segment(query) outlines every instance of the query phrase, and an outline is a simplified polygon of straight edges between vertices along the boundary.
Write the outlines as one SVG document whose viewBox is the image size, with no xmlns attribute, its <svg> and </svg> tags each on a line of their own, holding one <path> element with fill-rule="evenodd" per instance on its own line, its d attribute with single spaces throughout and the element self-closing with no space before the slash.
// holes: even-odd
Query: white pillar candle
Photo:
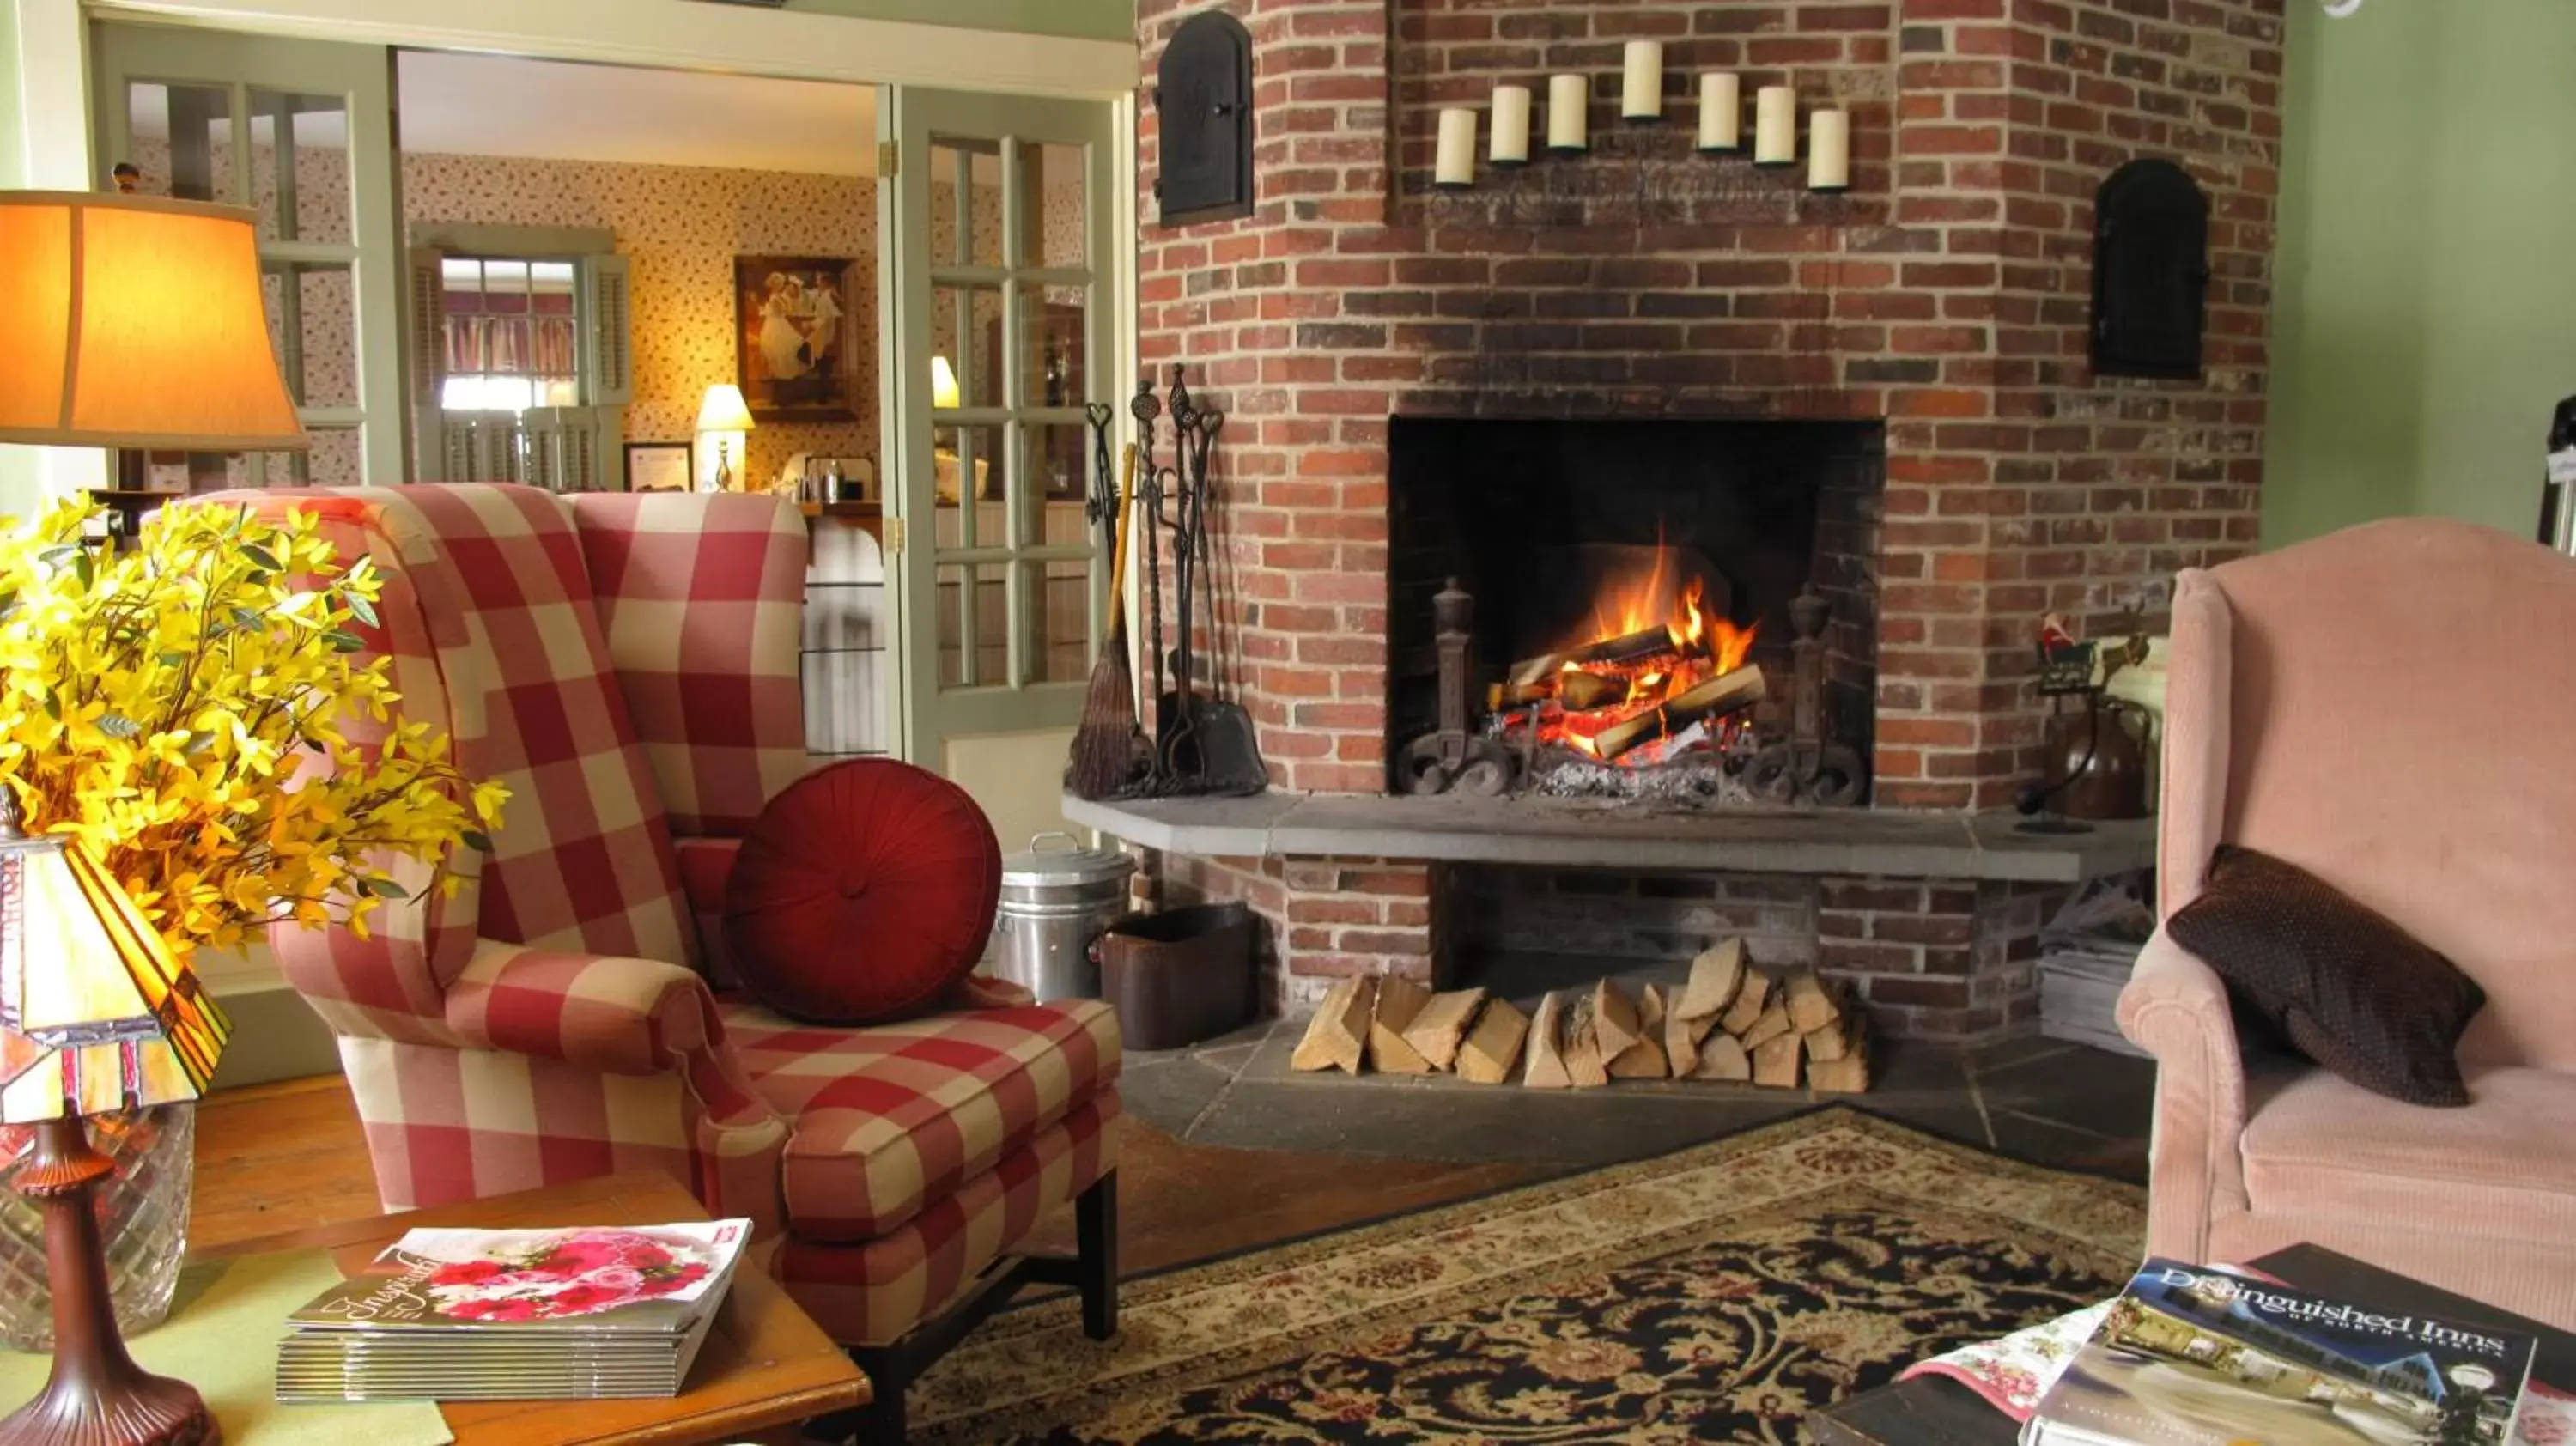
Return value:
<svg viewBox="0 0 2576 1446">
<path fill-rule="evenodd" d="M 1812 190 L 1838 192 L 1848 189 L 1850 181 L 1849 138 L 1849 114 L 1842 109 L 1823 109 L 1811 115 L 1809 143 L 1810 161 L 1809 185 Z"/>
<path fill-rule="evenodd" d="M 1464 108 L 1443 108 L 1439 113 L 1435 176 L 1435 184 L 1445 188 L 1464 188 L 1472 185 L 1477 118 L 1475 110 Z"/>
<path fill-rule="evenodd" d="M 1732 72 L 1705 72 L 1699 79 L 1700 108 L 1698 148 L 1703 151 L 1734 151 L 1742 147 L 1740 78 Z"/>
<path fill-rule="evenodd" d="M 1796 150 L 1796 108 L 1794 91 L 1788 86 L 1764 86 L 1757 94 L 1755 163 L 1764 166 L 1786 166 L 1794 163 Z"/>
<path fill-rule="evenodd" d="M 1622 95 L 1622 117 L 1630 122 L 1657 121 L 1662 118 L 1663 52 L 1662 42 L 1651 40 L 1632 40 L 1626 43 Z"/>
<path fill-rule="evenodd" d="M 1526 86 L 1496 85 L 1492 93 L 1492 127 L 1489 142 L 1489 161 L 1497 167 L 1511 167 L 1528 163 L 1532 93 Z"/>
<path fill-rule="evenodd" d="M 1588 151 L 1588 108 L 1590 84 L 1588 77 L 1581 75 L 1558 75 L 1551 78 L 1548 123 L 1548 147 L 1552 152 L 1570 153 Z"/>
</svg>

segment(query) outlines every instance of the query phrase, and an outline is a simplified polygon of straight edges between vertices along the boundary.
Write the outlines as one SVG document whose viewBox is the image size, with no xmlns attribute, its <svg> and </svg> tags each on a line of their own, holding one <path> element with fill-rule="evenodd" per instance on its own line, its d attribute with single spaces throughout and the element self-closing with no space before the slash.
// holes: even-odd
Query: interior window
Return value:
<svg viewBox="0 0 2576 1446">
<path fill-rule="evenodd" d="M 441 260 L 444 369 L 439 403 L 444 411 L 524 411 L 532 407 L 579 406 L 583 392 L 575 261 L 448 256 Z"/>
</svg>

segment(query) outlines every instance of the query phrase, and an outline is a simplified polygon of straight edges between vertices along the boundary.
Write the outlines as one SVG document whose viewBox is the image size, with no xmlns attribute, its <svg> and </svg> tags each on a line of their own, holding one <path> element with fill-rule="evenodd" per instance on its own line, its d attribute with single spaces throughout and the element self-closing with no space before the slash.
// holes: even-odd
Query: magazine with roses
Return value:
<svg viewBox="0 0 2576 1446">
<path fill-rule="evenodd" d="M 455 1400 L 676 1395 L 713 1321 L 751 1229 L 747 1220 L 652 1226 L 493 1230 L 416 1230 L 408 1233 L 357 1275 L 290 1315 L 291 1332 L 279 1346 L 277 1388 L 280 1400 L 417 1399 Z"/>
</svg>

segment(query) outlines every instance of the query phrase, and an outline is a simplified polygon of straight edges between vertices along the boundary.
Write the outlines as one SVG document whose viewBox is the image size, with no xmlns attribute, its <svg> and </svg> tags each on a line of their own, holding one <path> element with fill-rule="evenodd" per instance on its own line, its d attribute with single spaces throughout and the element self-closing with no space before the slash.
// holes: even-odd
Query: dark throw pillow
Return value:
<svg viewBox="0 0 2576 1446">
<path fill-rule="evenodd" d="M 2356 1085 L 2405 1102 L 2429 1106 L 2463 1106 L 2470 1101 L 2455 1058 L 2458 1041 L 2486 999 L 2482 989 L 2442 955 L 2420 943 L 2391 921 L 2299 867 L 2255 850 L 2223 844 L 2214 852 L 2207 889 L 2167 921 L 2170 936 L 2221 975 L 2238 1004 L 2315 1062 Z"/>
<path fill-rule="evenodd" d="M 771 800 L 744 840 L 726 889 L 725 934 L 734 969 L 746 991 L 770 1009 L 803 1022 L 849 1026 L 889 1021 L 929 1010 L 976 966 L 994 923 L 1002 870 L 997 838 L 985 815 L 962 788 L 925 770 L 889 759 L 840 762 L 804 777 Z"/>
</svg>

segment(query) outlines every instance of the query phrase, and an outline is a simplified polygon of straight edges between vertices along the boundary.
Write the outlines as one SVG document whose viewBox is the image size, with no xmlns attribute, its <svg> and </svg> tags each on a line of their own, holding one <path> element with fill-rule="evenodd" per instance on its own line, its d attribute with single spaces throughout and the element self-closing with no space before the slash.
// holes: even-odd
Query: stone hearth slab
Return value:
<svg viewBox="0 0 2576 1446">
<path fill-rule="evenodd" d="M 2153 866 L 2156 825 L 2152 819 L 2098 824 L 2087 834 L 2037 835 L 2018 832 L 2015 816 L 1886 812 L 1871 810 L 1745 810 L 1703 813 L 1648 813 L 1631 807 L 1523 799 L 1410 798 L 1272 793 L 1247 798 L 1087 801 L 1066 795 L 1062 810 L 1068 820 L 1153 849 L 1203 857 L 1375 858 L 1654 871 L 1712 871 L 2065 883 Z"/>
</svg>

